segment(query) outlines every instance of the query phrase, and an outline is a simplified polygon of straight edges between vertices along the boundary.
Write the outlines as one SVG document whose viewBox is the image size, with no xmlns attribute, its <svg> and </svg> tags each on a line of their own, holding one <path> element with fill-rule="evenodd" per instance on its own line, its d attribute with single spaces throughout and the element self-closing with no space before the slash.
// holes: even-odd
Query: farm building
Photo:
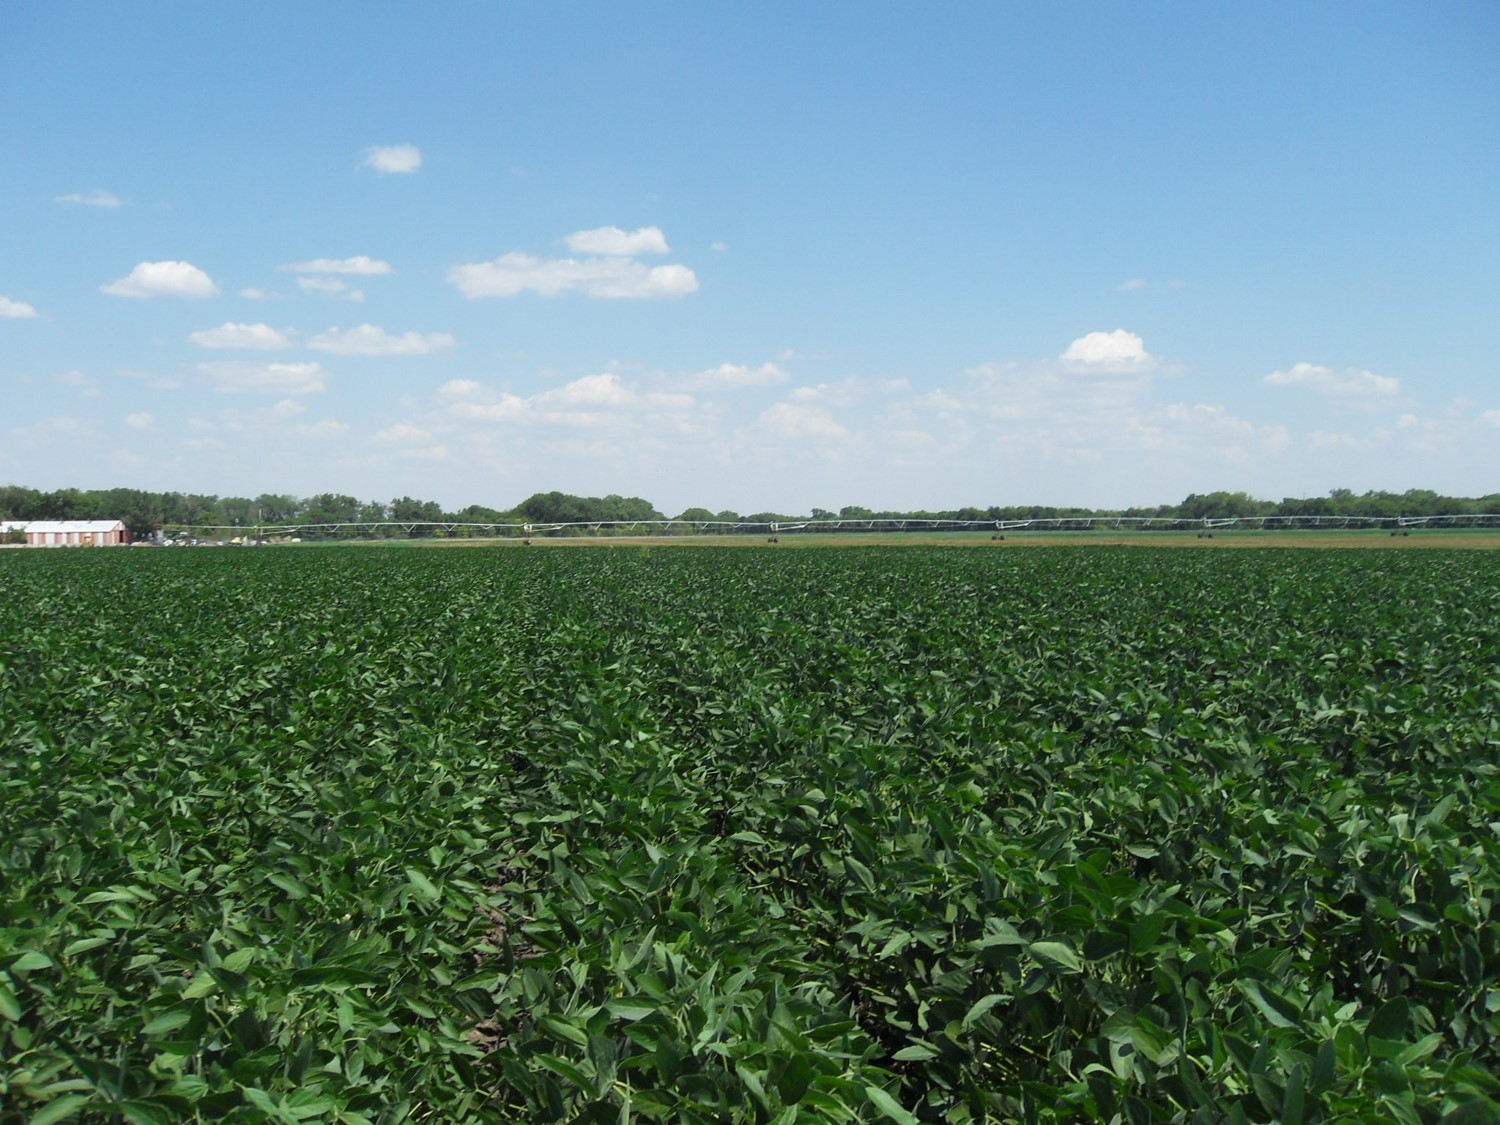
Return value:
<svg viewBox="0 0 1500 1125">
<path fill-rule="evenodd" d="M 16 531 L 24 532 L 27 546 L 101 546 L 124 545 L 129 543 L 129 532 L 121 520 L 37 520 L 33 521 L 7 522 L 0 524 L 0 536 Z"/>
</svg>

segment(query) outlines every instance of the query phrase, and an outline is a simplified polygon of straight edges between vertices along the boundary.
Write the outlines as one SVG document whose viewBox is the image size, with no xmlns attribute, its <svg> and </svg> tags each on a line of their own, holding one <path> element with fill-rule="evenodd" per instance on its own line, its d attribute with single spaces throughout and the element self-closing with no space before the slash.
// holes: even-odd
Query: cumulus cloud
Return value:
<svg viewBox="0 0 1500 1125">
<path fill-rule="evenodd" d="M 402 458 L 421 460 L 445 460 L 450 453 L 446 445 L 435 440 L 431 431 L 407 422 L 402 422 L 377 432 L 371 439 L 374 443 L 389 447 L 389 451 Z"/>
<path fill-rule="evenodd" d="M 561 387 L 538 396 L 538 400 L 558 405 L 593 407 L 618 407 L 626 404 L 634 394 L 615 373 L 601 373 L 586 376 L 568 383 Z"/>
<path fill-rule="evenodd" d="M 342 259 L 319 258 L 303 262 L 290 263 L 279 266 L 282 270 L 299 273 L 334 274 L 345 274 L 369 276 L 390 274 L 394 272 L 389 262 L 370 258 L 364 255 L 359 255 Z"/>
<path fill-rule="evenodd" d="M 377 432 L 371 440 L 381 443 L 397 443 L 428 442 L 432 441 L 432 433 L 420 427 L 403 422 Z"/>
<path fill-rule="evenodd" d="M 761 413 L 752 428 L 776 438 L 827 439 L 848 437 L 849 431 L 835 420 L 827 410 L 820 406 L 780 401 Z"/>
<path fill-rule="evenodd" d="M 157 373 L 141 371 L 130 369 L 119 369 L 116 374 L 125 378 L 141 380 L 153 389 L 167 391 L 179 389 L 182 385 L 181 380 L 174 377 L 161 375 Z"/>
<path fill-rule="evenodd" d="M 456 418 L 483 421 L 503 421 L 518 418 L 525 414 L 528 404 L 526 399 L 513 394 L 503 392 L 498 395 L 482 401 L 471 401 L 466 399 L 455 402 L 448 406 L 448 413 Z"/>
<path fill-rule="evenodd" d="M 309 340 L 308 346 L 313 349 L 341 355 L 374 356 L 397 355 L 425 355 L 453 346 L 456 342 L 452 334 L 407 332 L 399 336 L 390 335 L 384 328 L 369 323 L 347 330 L 332 327 Z"/>
<path fill-rule="evenodd" d="M 292 433 L 294 437 L 309 439 L 340 438 L 347 435 L 351 428 L 347 423 L 332 419 L 324 419 L 317 422 L 299 425 L 292 428 Z"/>
<path fill-rule="evenodd" d="M 369 167 L 382 174 L 403 174 L 416 172 L 422 166 L 422 155 L 419 147 L 409 144 L 374 146 L 367 148 L 360 163 L 360 167 Z"/>
<path fill-rule="evenodd" d="M 691 376 L 685 381 L 691 385 L 698 386 L 732 388 L 767 386 L 777 385 L 785 382 L 791 377 L 787 371 L 775 364 L 767 362 L 757 367 L 726 363 Z"/>
<path fill-rule="evenodd" d="M 1155 359 L 1146 351 L 1142 338 L 1121 328 L 1110 332 L 1091 332 L 1073 341 L 1060 357 L 1063 362 L 1077 368 L 1097 370 L 1130 371 L 1146 370 L 1155 365 Z"/>
<path fill-rule="evenodd" d="M 1362 369 L 1351 367 L 1339 372 L 1327 367 L 1300 361 L 1288 370 L 1279 370 L 1266 375 L 1263 381 L 1271 386 L 1301 386 L 1330 397 L 1365 399 L 1394 396 L 1400 393 L 1400 378 L 1381 375 Z"/>
<path fill-rule="evenodd" d="M 670 249 L 661 230 L 654 226 L 640 228 L 630 233 L 617 226 L 606 226 L 590 230 L 580 231 L 567 235 L 564 241 L 574 253 L 618 257 L 632 257 L 643 254 L 667 254 Z"/>
<path fill-rule="evenodd" d="M 282 295 L 275 291 L 252 287 L 240 289 L 240 296 L 245 299 L 256 300 L 280 300 Z"/>
<path fill-rule="evenodd" d="M 35 318 L 39 316 L 38 312 L 33 306 L 26 302 L 14 300 L 0 296 L 0 319 L 24 319 Z"/>
<path fill-rule="evenodd" d="M 259 363 L 244 361 L 226 361 L 200 364 L 197 369 L 209 377 L 218 391 L 229 392 L 270 393 L 288 395 L 298 395 L 324 391 L 327 373 L 317 362 L 297 363 Z"/>
<path fill-rule="evenodd" d="M 124 421 L 127 427 L 137 430 L 148 430 L 153 427 L 155 421 L 153 415 L 147 412 L 137 412 L 125 415 Z"/>
<path fill-rule="evenodd" d="M 1500 428 L 1500 409 L 1490 409 L 1483 412 L 1479 415 L 1479 420 L 1484 424 Z"/>
<path fill-rule="evenodd" d="M 1145 403 L 1130 423 L 1135 429 L 1138 438 L 1151 435 L 1139 443 L 1151 448 L 1192 446 L 1194 441 L 1207 445 L 1217 456 L 1229 460 L 1241 460 L 1247 449 L 1280 452 L 1291 446 L 1293 441 L 1290 431 L 1283 425 L 1260 425 L 1232 414 L 1223 405 L 1174 403 L 1155 411 Z"/>
<path fill-rule="evenodd" d="M 1251 466 L 1292 446 L 1292 436 L 1285 426 L 1260 424 L 1234 415 L 1220 405 L 1205 403 L 1159 403 L 1155 395 L 1155 361 L 1138 338 L 1128 333 L 1099 333 L 1075 340 L 1059 360 L 991 363 L 967 370 L 965 380 L 906 399 L 888 399 L 891 427 L 942 434 L 943 457 L 958 457 L 971 444 L 992 450 L 996 456 L 1018 466 L 1032 460 L 1057 466 L 1133 465 L 1131 472 L 1169 479 L 1171 473 L 1201 472 L 1202 463 Z"/>
<path fill-rule="evenodd" d="M 204 298 L 218 295 L 219 288 L 204 271 L 184 261 L 140 262 L 126 277 L 101 287 L 101 291 L 107 294 L 132 298 L 178 297 L 191 298 Z"/>
<path fill-rule="evenodd" d="M 282 332 L 262 323 L 250 324 L 227 322 L 216 328 L 194 331 L 189 336 L 190 340 L 201 347 L 212 349 L 275 349 L 289 346 L 289 338 Z"/>
<path fill-rule="evenodd" d="M 788 397 L 791 402 L 847 406 L 872 394 L 891 394 L 910 390 L 910 382 L 904 378 L 886 379 L 869 379 L 856 376 L 848 376 L 838 382 L 799 387 L 793 390 Z"/>
<path fill-rule="evenodd" d="M 678 263 L 651 267 L 629 258 L 542 259 L 520 252 L 509 252 L 493 261 L 455 266 L 449 272 L 449 282 L 468 298 L 516 296 L 527 289 L 549 297 L 572 291 L 596 298 L 671 298 L 697 291 L 698 280 L 691 269 Z"/>
<path fill-rule="evenodd" d="M 1329 448 L 1356 448 L 1360 443 L 1354 435 L 1344 432 L 1331 432 L 1318 430 L 1313 432 L 1309 436 L 1310 444 L 1314 449 Z"/>
<path fill-rule="evenodd" d="M 697 291 L 699 281 L 691 268 L 677 263 L 648 267 L 633 256 L 669 252 L 663 232 L 652 226 L 629 232 L 613 226 L 572 233 L 564 239 L 575 253 L 597 255 L 583 258 L 544 259 L 514 250 L 492 261 L 458 265 L 449 270 L 449 281 L 467 297 L 512 297 L 529 290 L 548 297 L 575 291 L 594 298 L 671 298 Z"/>
<path fill-rule="evenodd" d="M 487 422 L 508 422 L 523 421 L 572 428 L 605 428 L 626 425 L 660 424 L 679 433 L 696 427 L 689 417 L 698 405 L 692 395 L 666 391 L 645 391 L 611 371 L 584 376 L 548 390 L 524 397 L 507 392 L 494 392 L 471 380 L 453 380 L 440 387 L 437 398 L 448 419 Z"/>
<path fill-rule="evenodd" d="M 364 300 L 364 294 L 361 290 L 349 287 L 348 283 L 337 278 L 318 276 L 305 276 L 297 278 L 299 287 L 308 292 L 320 293 L 348 301 L 359 302 Z"/>
<path fill-rule="evenodd" d="M 403 457 L 421 460 L 446 460 L 449 455 L 448 447 L 443 444 L 430 446 L 402 448 L 398 454 Z"/>
<path fill-rule="evenodd" d="M 101 395 L 98 380 L 77 369 L 64 372 L 54 376 L 52 381 L 59 385 L 75 389 L 80 396 L 86 398 L 97 398 Z"/>
<path fill-rule="evenodd" d="M 54 197 L 54 202 L 67 205 L 79 205 L 100 208 L 116 208 L 121 206 L 121 200 L 110 192 L 101 188 L 96 188 L 87 193 L 76 192 Z"/>
<path fill-rule="evenodd" d="M 76 443 L 92 443 L 98 439 L 97 433 L 89 422 L 73 416 L 58 416 L 41 420 L 26 426 L 13 427 L 9 432 L 12 442 L 21 445 L 35 448 L 56 447 L 60 445 L 65 448 L 76 447 Z"/>
<path fill-rule="evenodd" d="M 1117 287 L 1118 291 L 1125 292 L 1138 290 L 1147 286 L 1147 280 L 1143 278 L 1133 278 L 1120 283 Z"/>
</svg>

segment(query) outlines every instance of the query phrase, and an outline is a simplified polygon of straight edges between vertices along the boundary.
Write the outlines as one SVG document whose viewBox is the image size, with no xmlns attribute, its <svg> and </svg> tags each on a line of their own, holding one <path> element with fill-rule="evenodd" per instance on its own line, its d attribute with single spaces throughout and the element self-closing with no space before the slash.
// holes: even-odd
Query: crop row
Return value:
<svg viewBox="0 0 1500 1125">
<path fill-rule="evenodd" d="M 1500 884 L 1500 566 L 1482 553 L 1077 550 L 992 552 L 912 548 L 807 551 L 386 551 L 313 548 L 280 552 L 9 553 L 0 578 L 0 1121 L 855 1121 L 1488 1121 L 1499 1111 L 1500 925 L 1493 911 Z"/>
</svg>

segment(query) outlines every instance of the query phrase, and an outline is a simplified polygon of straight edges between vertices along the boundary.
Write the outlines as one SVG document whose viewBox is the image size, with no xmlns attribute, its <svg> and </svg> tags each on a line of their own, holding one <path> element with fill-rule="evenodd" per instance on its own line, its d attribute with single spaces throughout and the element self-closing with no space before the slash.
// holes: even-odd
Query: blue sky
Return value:
<svg viewBox="0 0 1500 1125">
<path fill-rule="evenodd" d="M 0 6 L 0 480 L 39 488 L 120 486 L 239 495 L 331 492 L 507 507 L 538 490 L 643 495 L 671 514 L 694 505 L 747 511 L 1049 503 L 1112 506 L 1161 503 L 1222 487 L 1272 499 L 1344 487 L 1482 494 L 1500 489 L 1500 370 L 1491 340 L 1500 321 L 1500 5 L 1473 4 L 446 4 L 440 5 L 11 3 Z"/>
</svg>

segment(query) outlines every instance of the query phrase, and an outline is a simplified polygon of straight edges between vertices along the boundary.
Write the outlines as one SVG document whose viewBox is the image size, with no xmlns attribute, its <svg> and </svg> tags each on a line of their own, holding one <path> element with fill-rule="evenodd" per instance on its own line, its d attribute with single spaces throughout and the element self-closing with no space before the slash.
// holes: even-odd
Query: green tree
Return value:
<svg viewBox="0 0 1500 1125">
<path fill-rule="evenodd" d="M 362 519 L 361 503 L 354 497 L 340 494 L 324 493 L 308 498 L 304 503 L 300 522 L 307 524 L 347 524 Z M 312 533 L 320 537 L 352 533 L 331 529 Z"/>
<path fill-rule="evenodd" d="M 23 521 L 38 518 L 42 494 L 36 490 L 16 485 L 0 486 L 0 519 Z"/>
<path fill-rule="evenodd" d="M 89 518 L 91 514 L 88 503 L 83 494 L 77 488 L 66 488 L 41 494 L 35 514 L 29 518 L 48 520 L 68 520 Z"/>
<path fill-rule="evenodd" d="M 125 523 L 132 539 L 151 538 L 164 524 L 162 497 L 158 494 L 125 488 L 115 488 L 93 494 L 94 498 L 93 508 L 98 514 L 97 518 L 118 519 Z"/>
<path fill-rule="evenodd" d="M 255 498 L 254 503 L 257 509 L 257 522 L 269 524 L 281 524 L 295 522 L 301 507 L 300 501 L 292 495 L 262 494 Z"/>
</svg>

